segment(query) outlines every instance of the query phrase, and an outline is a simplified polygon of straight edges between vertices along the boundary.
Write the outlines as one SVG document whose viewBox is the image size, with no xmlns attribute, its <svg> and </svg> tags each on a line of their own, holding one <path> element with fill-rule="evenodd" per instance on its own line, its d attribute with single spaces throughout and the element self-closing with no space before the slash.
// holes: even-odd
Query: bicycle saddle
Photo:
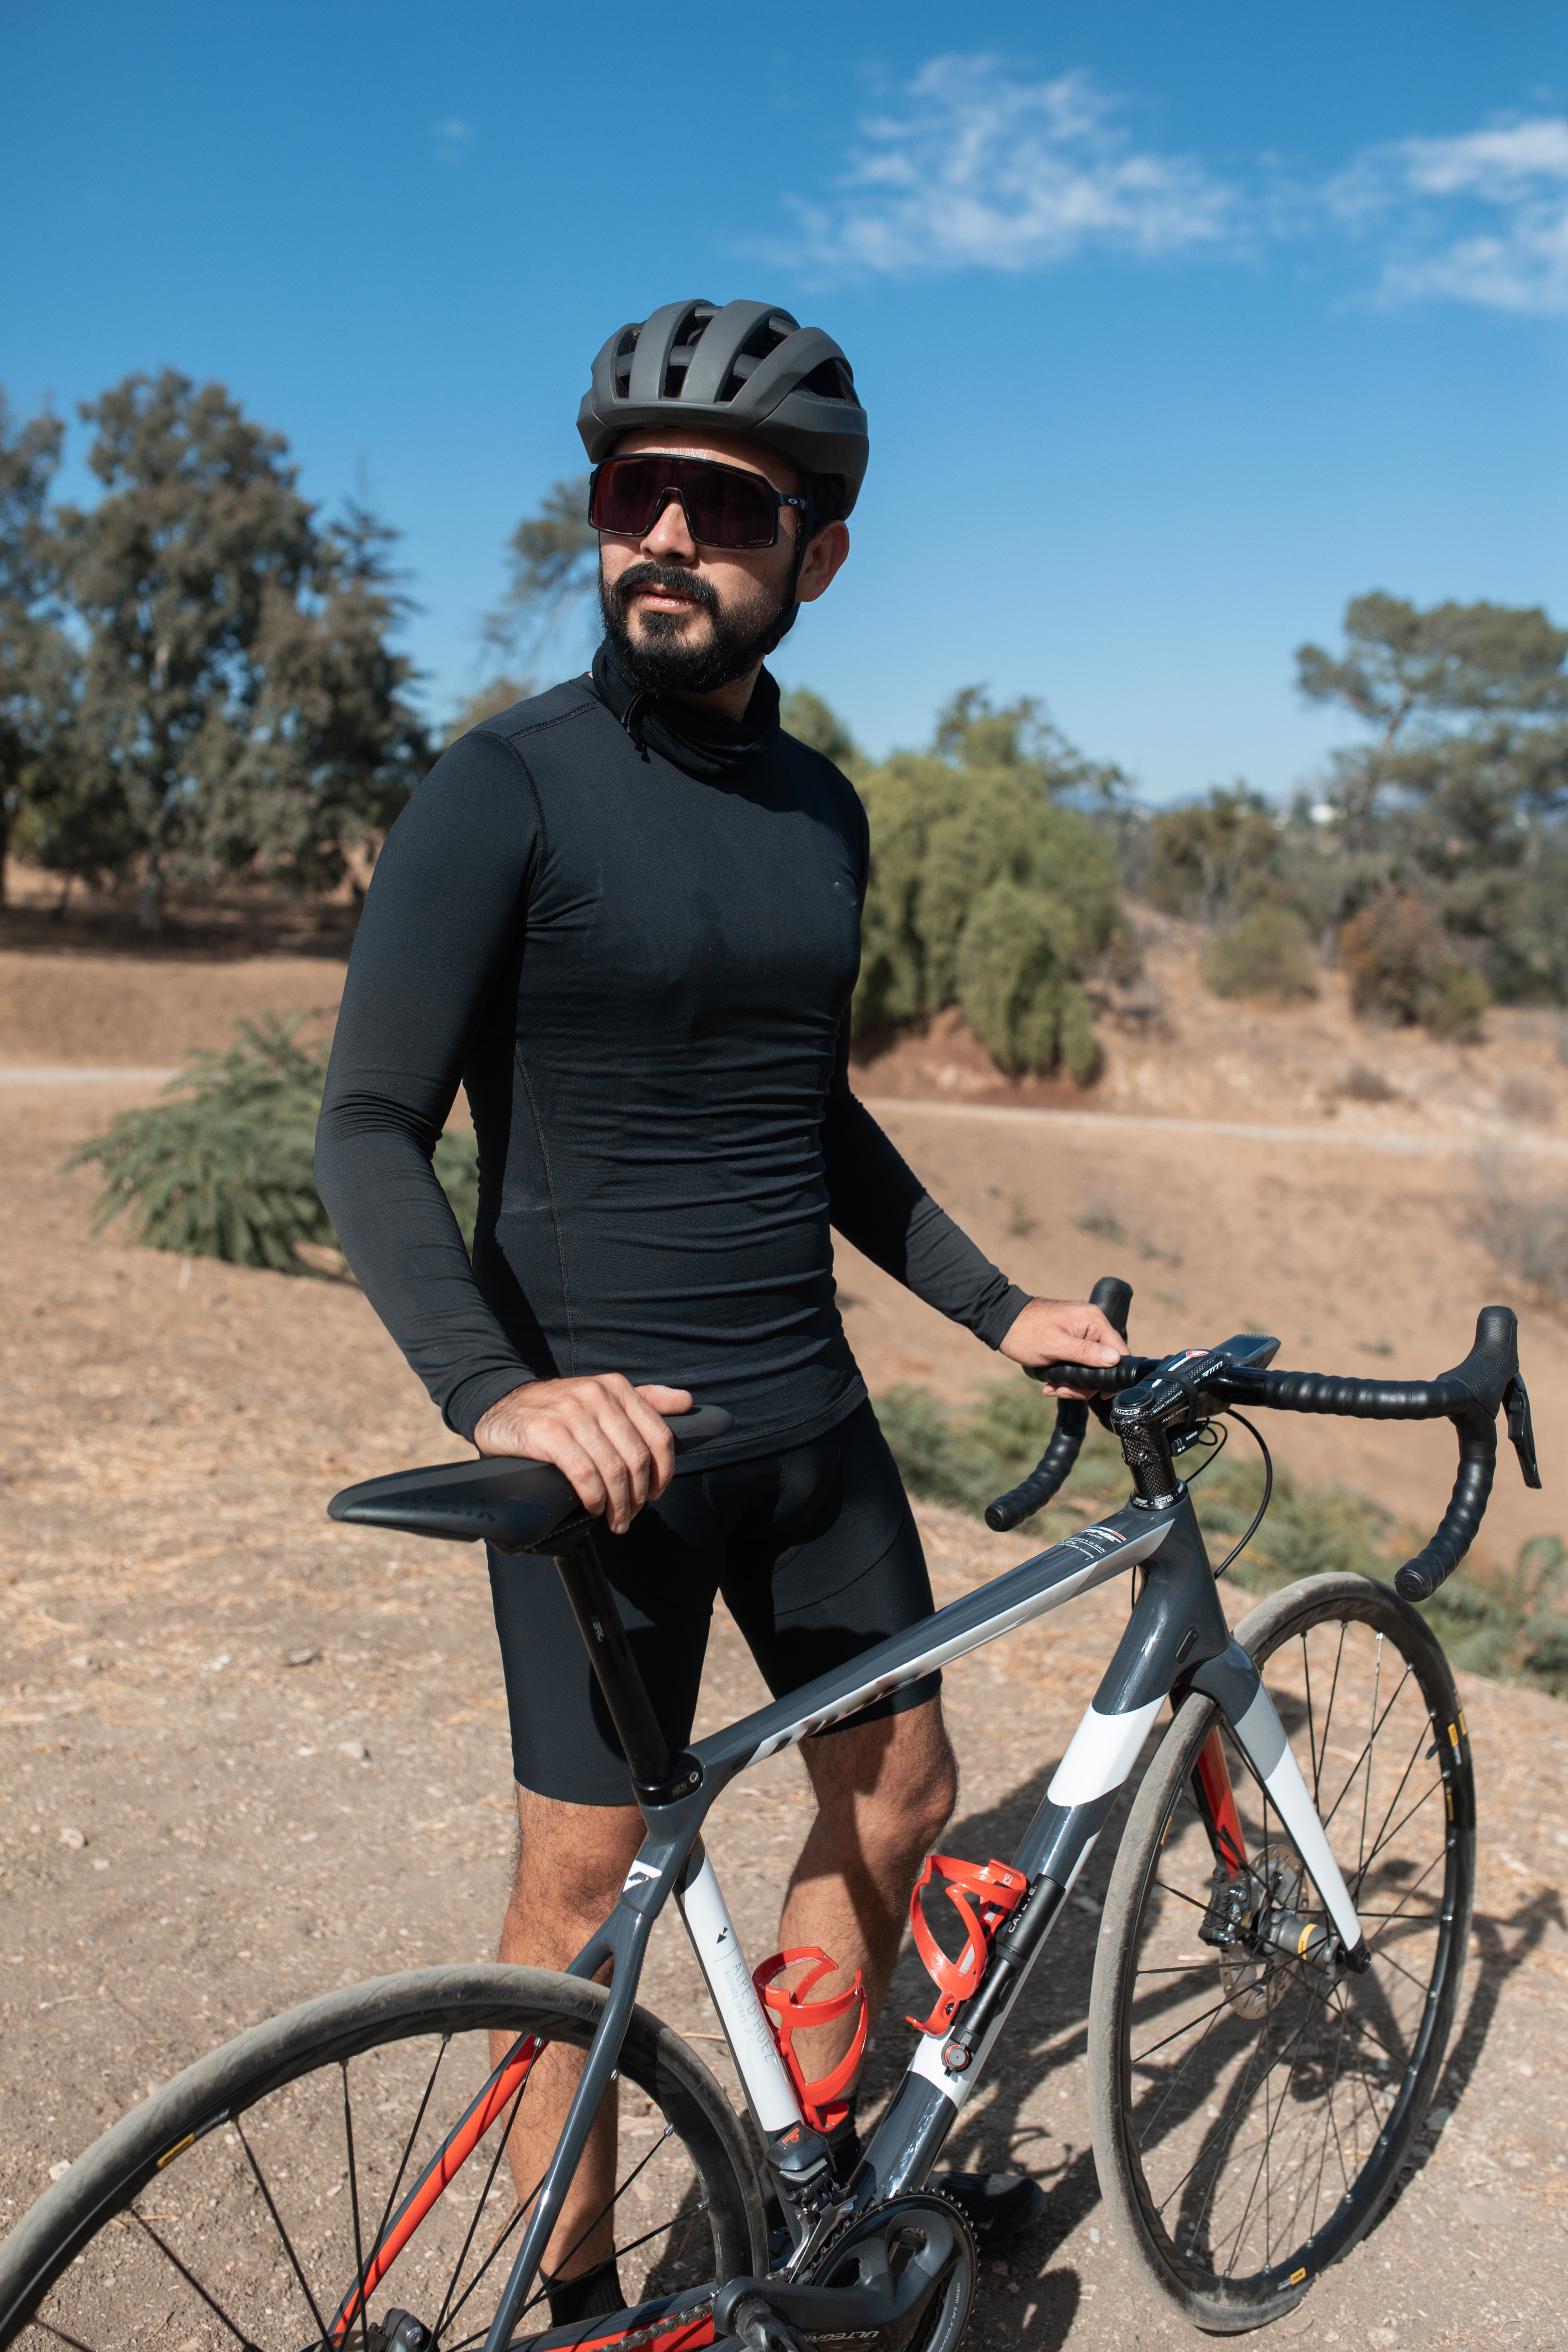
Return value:
<svg viewBox="0 0 1568 2352">
<path fill-rule="evenodd" d="M 450 1541 L 487 1540 L 502 1553 L 549 1552 L 562 1538 L 592 1524 L 566 1477 L 551 1465 L 516 1457 L 490 1457 L 405 1471 L 363 1482 L 340 1491 L 328 1504 L 328 1516 L 336 1521 L 390 1529 Z M 666 1416 L 679 1454 L 728 1433 L 733 1419 L 722 1407 L 698 1407 L 680 1416 Z"/>
</svg>

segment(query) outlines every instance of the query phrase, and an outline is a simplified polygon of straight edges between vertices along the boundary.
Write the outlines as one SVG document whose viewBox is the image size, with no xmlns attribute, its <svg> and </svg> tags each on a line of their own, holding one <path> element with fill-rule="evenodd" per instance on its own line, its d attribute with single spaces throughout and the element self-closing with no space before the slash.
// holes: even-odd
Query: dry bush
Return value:
<svg viewBox="0 0 1568 2352">
<path fill-rule="evenodd" d="M 1343 1098 L 1366 1104 L 1382 1104 L 1399 1099 L 1399 1092 L 1383 1074 L 1363 1065 L 1352 1065 L 1334 1090 Z"/>
<path fill-rule="evenodd" d="M 1500 1171 L 1484 1192 L 1478 1205 L 1478 1223 L 1482 1237 L 1502 1268 L 1529 1286 L 1540 1301 L 1558 1308 L 1568 1307 L 1568 1198 L 1552 1194 L 1526 1194 L 1510 1187 L 1510 1179 Z"/>
<path fill-rule="evenodd" d="M 1490 993 L 1482 973 L 1455 952 L 1444 927 L 1416 890 L 1384 887 L 1341 928 L 1340 945 L 1354 1011 L 1408 1025 L 1419 1024 L 1434 1034 L 1464 1043 L 1478 1042 Z"/>
<path fill-rule="evenodd" d="M 1551 1088 L 1542 1081 L 1527 1074 L 1515 1072 L 1506 1075 L 1500 1083 L 1499 1097 L 1500 1106 L 1508 1115 L 1537 1125 L 1549 1125 L 1553 1122 L 1556 1111 L 1556 1098 Z"/>
</svg>

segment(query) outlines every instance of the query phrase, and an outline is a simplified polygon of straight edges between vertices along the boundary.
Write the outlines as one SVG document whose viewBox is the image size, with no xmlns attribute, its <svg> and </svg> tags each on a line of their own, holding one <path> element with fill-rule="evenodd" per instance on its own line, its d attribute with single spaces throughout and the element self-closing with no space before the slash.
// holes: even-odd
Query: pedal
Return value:
<svg viewBox="0 0 1568 2352">
<path fill-rule="evenodd" d="M 782 2318 L 762 2294 L 749 2294 L 739 2303 L 729 2318 L 732 2336 L 747 2347 L 747 2352 L 817 2352 L 813 2341 Z"/>
</svg>

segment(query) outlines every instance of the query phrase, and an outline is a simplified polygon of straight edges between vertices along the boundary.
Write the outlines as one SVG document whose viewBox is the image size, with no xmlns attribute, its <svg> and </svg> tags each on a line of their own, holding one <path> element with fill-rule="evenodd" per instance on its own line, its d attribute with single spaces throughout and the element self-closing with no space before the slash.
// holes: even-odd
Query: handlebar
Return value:
<svg viewBox="0 0 1568 2352">
<path fill-rule="evenodd" d="M 1130 1355 L 1107 1370 L 1059 1361 L 1032 1370 L 1032 1376 L 1054 1387 L 1092 1383 L 1100 1393 L 1093 1405 L 1134 1456 L 1155 1460 L 1172 1433 L 1232 1404 L 1363 1419 L 1454 1420 L 1458 1436 L 1459 1467 L 1448 1507 L 1430 1541 L 1397 1571 L 1395 1590 L 1411 1602 L 1428 1600 L 1466 1555 L 1479 1530 L 1495 1475 L 1498 1412 L 1502 1409 L 1527 1487 L 1541 1487 L 1529 1400 L 1519 1367 L 1517 1318 L 1512 1309 L 1497 1304 L 1480 1310 L 1473 1347 L 1459 1365 L 1432 1381 L 1386 1381 L 1268 1369 L 1278 1342 L 1246 1334 L 1210 1352 L 1186 1350 L 1162 1360 Z M 986 1523 L 998 1532 L 1011 1528 L 1049 1499 L 1070 1471 L 1083 1440 L 1089 1406 L 1062 1399 L 1052 1440 L 1035 1474 L 986 1509 Z M 1090 1299 L 1110 1313 L 1106 1297 L 1113 1290 L 1131 1301 L 1126 1284 L 1097 1283 Z M 1126 1303 L 1115 1326 L 1125 1338 Z"/>
<path fill-rule="evenodd" d="M 1087 1431 L 1089 1403 L 1068 1399 L 1059 1400 L 1053 1437 L 1035 1471 L 1016 1488 L 989 1504 L 984 1515 L 988 1527 L 996 1532 L 1007 1532 L 1046 1504 L 1067 1479 L 1077 1461 Z M 1090 1294 L 1090 1303 L 1100 1307 L 1124 1343 L 1133 1293 L 1131 1285 L 1109 1276 L 1097 1281 Z M 1030 1374 L 1058 1386 L 1083 1374 L 1085 1367 L 1054 1367 Z M 1068 1374 L 1061 1383 L 1051 1377 L 1058 1371 Z M 1097 1383 L 1107 1375 L 1094 1374 Z M 1128 1358 L 1122 1363 L 1143 1360 Z M 1123 1367 L 1112 1368 L 1119 1375 Z"/>
</svg>

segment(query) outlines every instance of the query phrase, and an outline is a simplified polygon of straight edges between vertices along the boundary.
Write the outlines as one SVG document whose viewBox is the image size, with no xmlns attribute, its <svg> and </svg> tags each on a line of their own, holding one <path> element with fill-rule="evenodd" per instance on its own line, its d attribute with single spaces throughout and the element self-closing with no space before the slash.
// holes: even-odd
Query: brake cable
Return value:
<svg viewBox="0 0 1568 2352">
<path fill-rule="evenodd" d="M 1227 1409 L 1229 1416 L 1238 1422 L 1254 1438 L 1263 1457 L 1265 1476 L 1263 1496 L 1254 1518 L 1242 1537 L 1215 1571 L 1215 1580 L 1222 1576 L 1249 1542 L 1262 1522 L 1271 1500 L 1273 1479 L 1272 1457 L 1259 1430 L 1241 1413 L 1233 1407 Z"/>
</svg>

